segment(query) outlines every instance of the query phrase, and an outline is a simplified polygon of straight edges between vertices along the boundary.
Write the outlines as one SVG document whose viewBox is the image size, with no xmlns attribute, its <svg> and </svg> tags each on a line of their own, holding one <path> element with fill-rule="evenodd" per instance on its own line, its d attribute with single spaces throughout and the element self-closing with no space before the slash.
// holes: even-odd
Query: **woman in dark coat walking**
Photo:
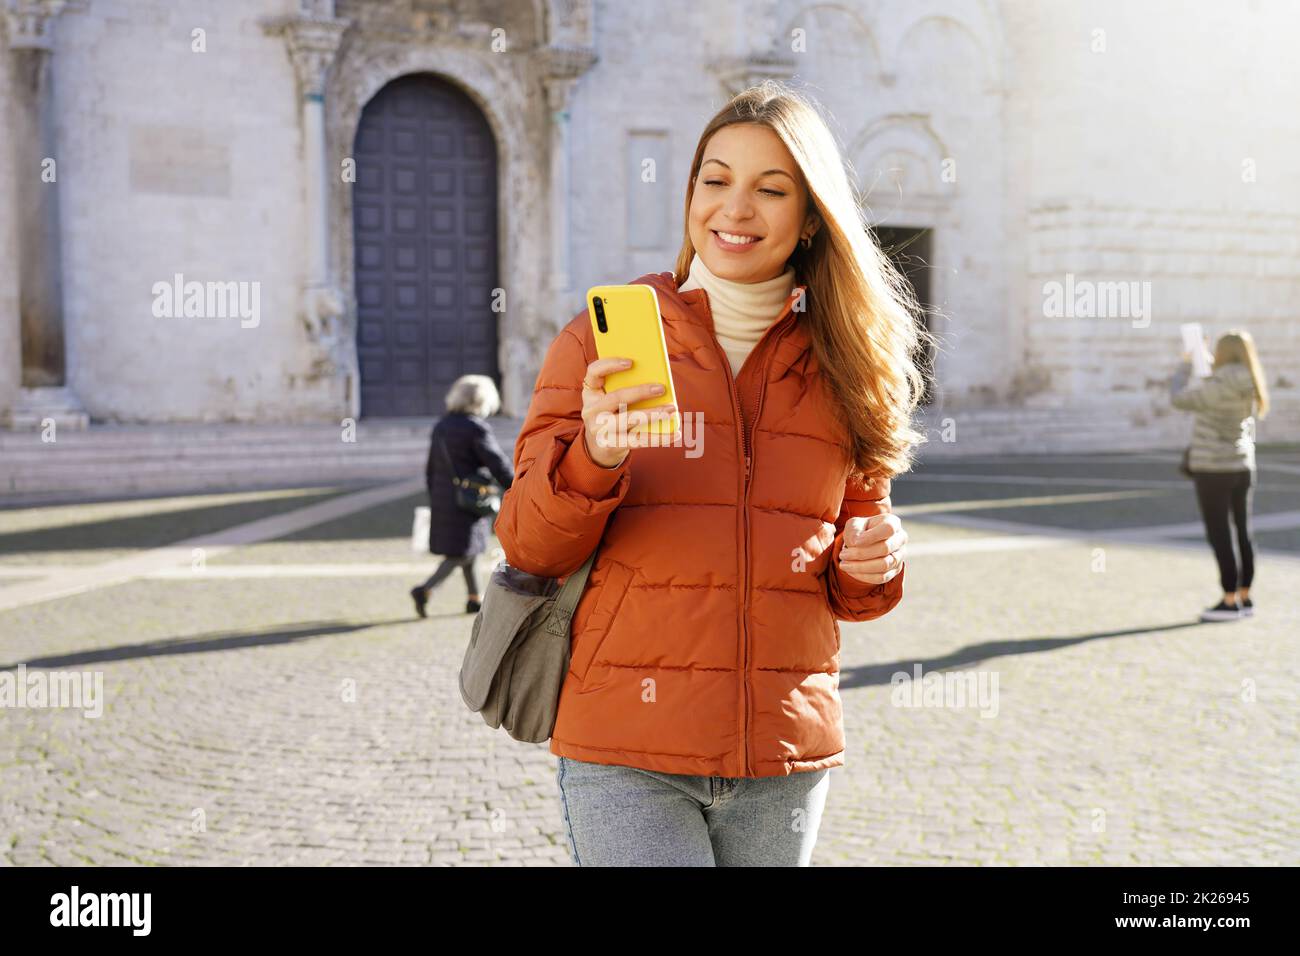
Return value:
<svg viewBox="0 0 1300 956">
<path fill-rule="evenodd" d="M 426 581 L 411 590 L 417 613 L 424 618 L 429 593 L 458 567 L 462 569 L 468 592 L 466 613 L 476 613 L 480 606 L 480 596 L 475 571 L 475 558 L 485 550 L 493 516 L 479 517 L 457 508 L 448 458 L 458 477 L 484 482 L 494 480 L 504 489 L 513 484 L 514 474 L 510 458 L 503 452 L 486 418 L 500 410 L 500 399 L 496 388 L 489 376 L 465 374 L 454 382 L 446 397 L 447 414 L 434 425 L 426 468 L 426 482 L 430 503 L 429 551 L 445 559 Z"/>
</svg>

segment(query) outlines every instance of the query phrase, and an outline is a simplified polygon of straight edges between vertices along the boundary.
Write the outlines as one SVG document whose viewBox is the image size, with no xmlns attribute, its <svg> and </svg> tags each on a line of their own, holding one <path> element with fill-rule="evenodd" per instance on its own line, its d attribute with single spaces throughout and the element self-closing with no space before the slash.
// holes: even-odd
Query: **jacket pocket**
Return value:
<svg viewBox="0 0 1300 956">
<path fill-rule="evenodd" d="M 587 672 L 608 635 L 616 624 L 617 615 L 636 573 L 635 569 L 616 561 L 609 561 L 604 579 L 591 612 L 586 618 L 581 631 L 572 638 L 570 670 L 579 681 L 584 680 Z"/>
</svg>

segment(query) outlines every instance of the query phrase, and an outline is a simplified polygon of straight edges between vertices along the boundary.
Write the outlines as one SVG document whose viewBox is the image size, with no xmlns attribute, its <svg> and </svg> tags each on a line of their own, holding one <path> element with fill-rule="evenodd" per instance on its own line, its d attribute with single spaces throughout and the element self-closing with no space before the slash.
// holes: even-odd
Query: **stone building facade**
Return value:
<svg viewBox="0 0 1300 956">
<path fill-rule="evenodd" d="M 1171 444 L 1182 431 L 1163 394 L 1182 322 L 1249 327 L 1262 347 L 1276 408 L 1267 436 L 1297 440 L 1300 273 L 1300 177 L 1295 176 L 1300 70 L 1284 42 L 1300 28 L 1300 10 L 1279 0 L 1233 5 L 1102 2 L 1041 4 L 1018 0 L 848 0 L 838 4 L 753 0 L 5 0 L 0 99 L 9 139 L 0 162 L 0 421 L 22 428 L 49 415 L 66 421 L 311 421 L 440 414 L 444 387 L 462 372 L 489 373 L 501 384 L 506 414 L 522 415 L 547 344 L 581 306 L 585 287 L 671 269 L 681 240 L 685 181 L 699 129 L 731 93 L 769 76 L 809 89 L 827 108 L 882 237 L 923 266 L 913 274 L 944 344 L 935 361 L 934 413 L 1001 410 L 1009 427 L 1032 410 L 1073 410 Z M 1053 311 L 1047 289 L 1092 286 L 1095 306 Z"/>
</svg>

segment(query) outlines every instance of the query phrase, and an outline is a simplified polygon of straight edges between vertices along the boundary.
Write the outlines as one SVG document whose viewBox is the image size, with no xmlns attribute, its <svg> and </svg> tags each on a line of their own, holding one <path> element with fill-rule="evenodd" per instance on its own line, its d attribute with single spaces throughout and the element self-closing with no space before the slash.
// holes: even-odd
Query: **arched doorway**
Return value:
<svg viewBox="0 0 1300 956">
<path fill-rule="evenodd" d="M 884 253 L 907 281 L 923 313 L 920 317 L 928 332 L 937 333 L 933 320 L 934 303 L 931 278 L 934 271 L 932 245 L 933 229 L 926 227 L 875 226 L 874 231 Z M 936 350 L 932 343 L 918 349 L 913 358 L 922 373 L 925 388 L 921 404 L 930 405 L 935 401 L 935 366 Z"/>
<path fill-rule="evenodd" d="M 445 413 L 443 399 L 450 384 L 463 373 L 487 374 L 499 382 L 497 363 L 497 315 L 491 308 L 497 281 L 497 167 L 495 142 L 483 113 L 463 91 L 436 76 L 421 74 L 399 78 L 385 86 L 363 109 L 355 140 L 356 181 L 352 190 L 361 416 L 437 416 Z"/>
</svg>

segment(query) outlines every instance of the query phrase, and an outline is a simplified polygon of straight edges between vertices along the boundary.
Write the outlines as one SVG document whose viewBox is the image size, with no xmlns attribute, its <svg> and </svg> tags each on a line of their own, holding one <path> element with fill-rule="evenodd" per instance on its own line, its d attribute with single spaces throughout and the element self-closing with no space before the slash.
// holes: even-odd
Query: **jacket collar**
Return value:
<svg viewBox="0 0 1300 956">
<path fill-rule="evenodd" d="M 684 291 L 678 289 L 673 272 L 650 273 L 634 281 L 654 286 L 660 301 L 665 320 L 676 318 L 702 328 L 708 336 L 713 337 L 715 333 L 706 289 L 700 288 Z M 778 378 L 807 352 L 811 353 L 811 341 L 807 328 L 807 311 L 794 313 L 793 306 L 806 291 L 806 286 L 800 283 L 796 275 L 796 281 L 781 313 L 773 325 L 784 326 L 773 333 L 776 337 L 769 375 L 769 380 Z M 665 299 L 676 308 L 664 308 Z"/>
</svg>

